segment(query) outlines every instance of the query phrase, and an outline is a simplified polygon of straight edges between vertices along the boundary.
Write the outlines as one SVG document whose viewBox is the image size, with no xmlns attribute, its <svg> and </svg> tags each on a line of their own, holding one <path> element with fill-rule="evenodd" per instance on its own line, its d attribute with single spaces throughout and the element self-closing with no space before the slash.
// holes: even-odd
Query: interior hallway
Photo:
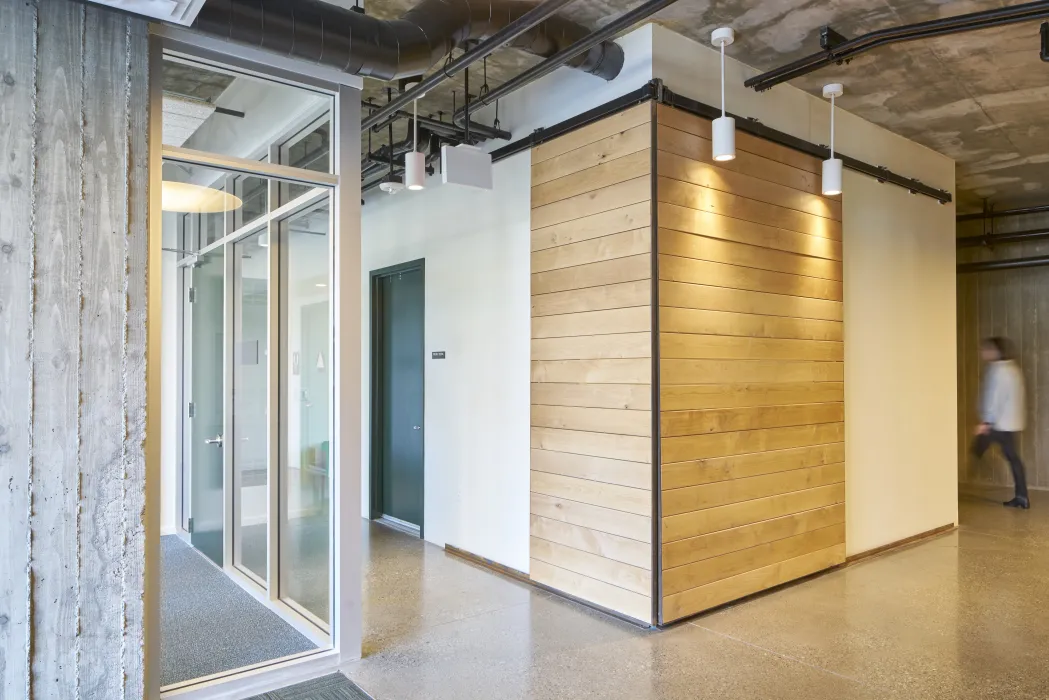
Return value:
<svg viewBox="0 0 1049 700">
<path fill-rule="evenodd" d="M 440 549 L 377 525 L 366 526 L 365 657 L 343 671 L 377 700 L 500 698 L 683 698 L 760 698 L 1025 699 L 1044 698 L 1049 682 L 1049 609 L 1042 603 L 1049 574 L 1049 494 L 1036 492 L 1030 512 L 1005 509 L 999 503 L 1008 496 L 1006 489 L 963 495 L 960 529 L 906 549 L 858 563 L 659 632 L 639 629 L 447 555 Z"/>
</svg>

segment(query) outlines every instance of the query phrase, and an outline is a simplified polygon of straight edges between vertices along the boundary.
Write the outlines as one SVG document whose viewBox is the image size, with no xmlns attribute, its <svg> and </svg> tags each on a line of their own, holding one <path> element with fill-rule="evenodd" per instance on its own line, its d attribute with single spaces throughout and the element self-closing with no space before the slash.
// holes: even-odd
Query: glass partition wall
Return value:
<svg viewBox="0 0 1049 700">
<path fill-rule="evenodd" d="M 333 585 L 331 444 L 333 435 L 332 330 L 333 177 L 331 147 L 333 101 L 330 95 L 249 76 L 181 56 L 165 55 L 163 201 L 165 250 L 178 258 L 180 427 L 178 491 L 179 535 L 254 597 L 323 649 L 331 642 Z"/>
</svg>

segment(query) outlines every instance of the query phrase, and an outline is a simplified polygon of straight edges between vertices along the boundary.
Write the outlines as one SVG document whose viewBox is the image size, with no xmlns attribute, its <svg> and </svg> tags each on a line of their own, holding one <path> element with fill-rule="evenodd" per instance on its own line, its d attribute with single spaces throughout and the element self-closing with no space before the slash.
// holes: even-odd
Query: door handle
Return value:
<svg viewBox="0 0 1049 700">
<path fill-rule="evenodd" d="M 413 426 L 413 430 L 421 430 L 421 426 Z"/>
<path fill-rule="evenodd" d="M 210 445 L 222 445 L 223 441 L 223 437 L 221 434 L 211 439 L 205 439 L 204 442 Z"/>
</svg>

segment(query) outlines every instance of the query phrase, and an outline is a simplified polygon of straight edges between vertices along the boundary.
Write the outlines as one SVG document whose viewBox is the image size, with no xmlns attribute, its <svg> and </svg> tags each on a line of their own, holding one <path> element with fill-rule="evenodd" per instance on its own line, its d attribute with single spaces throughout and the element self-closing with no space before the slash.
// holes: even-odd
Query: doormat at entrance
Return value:
<svg viewBox="0 0 1049 700">
<path fill-rule="evenodd" d="M 250 698 L 250 700 L 373 700 L 370 696 L 340 673 L 330 675 Z"/>
</svg>

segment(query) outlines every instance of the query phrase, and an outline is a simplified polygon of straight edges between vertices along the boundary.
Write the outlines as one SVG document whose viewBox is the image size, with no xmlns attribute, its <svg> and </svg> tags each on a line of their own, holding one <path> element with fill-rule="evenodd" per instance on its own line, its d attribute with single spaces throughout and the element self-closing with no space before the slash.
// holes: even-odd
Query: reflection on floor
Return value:
<svg viewBox="0 0 1049 700">
<path fill-rule="evenodd" d="M 287 656 L 317 648 L 314 644 L 243 590 L 205 557 L 176 536 L 161 537 L 161 682 L 164 686 Z"/>
<path fill-rule="evenodd" d="M 1049 571 L 1049 494 L 1035 492 L 1031 511 L 1006 510 L 999 503 L 1012 494 L 997 491 L 962 497 L 960 529 L 921 544 L 873 558 L 660 632 L 638 629 L 463 562 L 407 536 L 371 525 L 366 532 L 365 659 L 345 667 L 346 674 L 377 700 L 526 698 L 797 699 L 1044 699 L 1049 682 L 1049 606 L 1044 603 Z"/>
</svg>

